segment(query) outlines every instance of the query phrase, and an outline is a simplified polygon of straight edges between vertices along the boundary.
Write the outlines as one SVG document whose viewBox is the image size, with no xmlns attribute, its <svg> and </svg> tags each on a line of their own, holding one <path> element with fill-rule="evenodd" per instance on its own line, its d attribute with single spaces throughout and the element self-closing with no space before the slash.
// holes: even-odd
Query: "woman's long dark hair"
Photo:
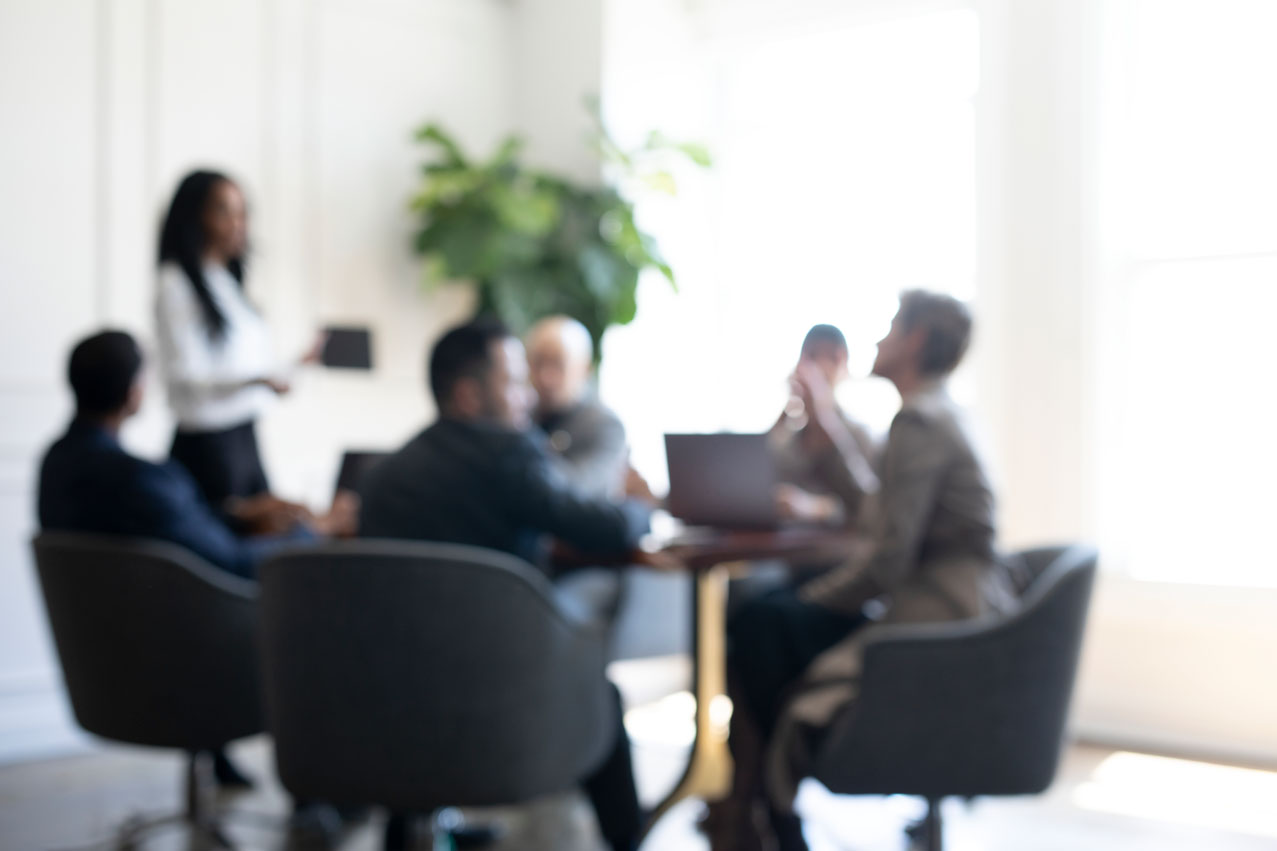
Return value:
<svg viewBox="0 0 1277 851">
<path fill-rule="evenodd" d="M 202 268 L 206 239 L 202 222 L 204 211 L 213 188 L 220 182 L 234 183 L 226 175 L 212 171 L 200 170 L 188 174 L 179 184 L 162 225 L 159 243 L 159 263 L 174 262 L 181 268 L 194 288 L 210 338 L 218 341 L 225 336 L 227 321 L 210 292 Z M 244 272 L 244 257 L 231 258 L 225 266 L 242 288 Z"/>
</svg>

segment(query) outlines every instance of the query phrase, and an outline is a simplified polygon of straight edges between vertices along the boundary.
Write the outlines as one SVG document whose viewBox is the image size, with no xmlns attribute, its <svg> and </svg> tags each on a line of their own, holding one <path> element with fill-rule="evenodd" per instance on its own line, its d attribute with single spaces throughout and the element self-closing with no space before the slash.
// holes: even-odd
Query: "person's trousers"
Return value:
<svg viewBox="0 0 1277 851">
<path fill-rule="evenodd" d="M 744 604 L 728 623 L 728 657 L 729 677 L 733 680 L 765 738 L 769 738 L 789 691 L 799 680 L 809 665 L 821 654 L 869 621 L 863 614 L 847 615 L 801 600 L 796 588 L 786 587 L 773 590 Z"/>
<path fill-rule="evenodd" d="M 632 764 L 631 744 L 623 722 L 623 709 L 619 692 L 609 683 L 615 706 L 617 730 L 612 747 L 602 764 L 584 780 L 582 784 L 595 811 L 601 834 L 612 851 L 631 851 L 637 846 L 642 818 L 638 800 Z"/>
<path fill-rule="evenodd" d="M 216 510 L 221 510 L 228 498 L 253 496 L 270 490 L 262 463 L 255 431 L 255 424 L 251 421 L 225 430 L 209 431 L 193 431 L 179 429 L 175 434 L 171 450 L 171 458 L 179 463 L 192 475 L 208 503 Z"/>
<path fill-rule="evenodd" d="M 728 673 L 730 694 L 743 704 L 733 713 L 729 743 L 735 759 L 734 787 L 729 802 L 724 802 L 720 819 L 747 821 L 756 804 L 763 806 L 771 833 L 780 851 L 807 851 L 799 817 L 780 810 L 766 798 L 763 777 L 765 758 L 778 717 L 790 692 L 816 657 L 869 621 L 862 615 L 848 616 L 800 600 L 795 586 L 780 587 L 744 602 L 728 621 Z M 746 824 L 719 824 L 711 830 L 711 846 L 715 848 L 735 846 L 753 829 Z M 753 842 L 764 843 L 760 836 Z"/>
</svg>

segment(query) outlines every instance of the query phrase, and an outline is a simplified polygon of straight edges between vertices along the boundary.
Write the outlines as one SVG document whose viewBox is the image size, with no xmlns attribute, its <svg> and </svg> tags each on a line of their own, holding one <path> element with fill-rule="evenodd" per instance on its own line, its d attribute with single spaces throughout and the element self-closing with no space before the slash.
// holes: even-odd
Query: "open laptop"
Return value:
<svg viewBox="0 0 1277 851">
<path fill-rule="evenodd" d="M 335 492 L 345 490 L 356 491 L 367 471 L 378 462 L 387 457 L 390 453 L 379 451 L 345 451 L 343 455 L 335 487 Z"/>
<path fill-rule="evenodd" d="M 775 499 L 777 477 L 765 434 L 720 434 L 666 434 L 665 439 L 669 477 L 668 509 L 672 515 L 690 526 L 705 526 L 723 529 L 774 529 L 780 525 Z"/>
</svg>

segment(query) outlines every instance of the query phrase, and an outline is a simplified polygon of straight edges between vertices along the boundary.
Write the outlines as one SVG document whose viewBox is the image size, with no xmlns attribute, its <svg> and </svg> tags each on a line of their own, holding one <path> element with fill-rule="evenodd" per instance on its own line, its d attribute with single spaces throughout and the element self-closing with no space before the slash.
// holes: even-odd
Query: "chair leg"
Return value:
<svg viewBox="0 0 1277 851">
<path fill-rule="evenodd" d="M 213 769 L 213 754 L 199 750 L 189 755 L 185 777 L 186 819 L 196 838 L 215 849 L 232 849 L 233 847 L 216 818 L 216 788 Z"/>
<path fill-rule="evenodd" d="M 925 817 L 926 831 L 926 851 L 942 851 L 943 845 L 943 830 L 941 812 L 942 799 L 930 797 L 927 801 L 927 812 Z"/>
</svg>

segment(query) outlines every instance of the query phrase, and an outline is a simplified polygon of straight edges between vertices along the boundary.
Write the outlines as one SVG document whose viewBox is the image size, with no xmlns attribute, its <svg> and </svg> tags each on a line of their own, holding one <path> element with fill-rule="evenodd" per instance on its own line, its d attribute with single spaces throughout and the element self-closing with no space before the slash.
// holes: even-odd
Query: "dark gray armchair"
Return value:
<svg viewBox="0 0 1277 851">
<path fill-rule="evenodd" d="M 47 532 L 34 539 L 33 548 L 48 616 L 75 718 L 86 731 L 113 741 L 183 750 L 191 754 L 187 772 L 186 811 L 181 815 L 137 825 L 119 840 L 126 845 L 138 832 L 168 821 L 185 820 L 200 834 L 225 844 L 208 803 L 211 790 L 207 752 L 263 730 L 256 653 L 256 592 L 254 584 L 212 567 L 184 549 L 164 542 Z"/>
<path fill-rule="evenodd" d="M 917 830 L 931 851 L 941 849 L 940 801 L 945 797 L 1039 794 L 1052 783 L 1058 764 L 1097 561 L 1094 549 L 1078 546 L 1035 549 L 1023 553 L 1033 579 L 1024 594 L 1022 609 L 1010 617 L 989 621 L 885 627 L 865 651 L 860 700 L 853 711 L 833 725 L 818 754 L 814 776 L 836 794 L 914 794 L 928 800 L 928 815 Z"/>
<path fill-rule="evenodd" d="M 268 726 L 275 739 L 277 767 L 284 786 L 296 796 L 356 805 L 380 805 L 397 812 L 426 814 L 445 807 L 509 804 L 572 788 L 602 761 L 616 734 L 615 699 L 604 674 L 605 642 L 599 630 L 573 621 L 554 604 L 551 586 L 540 573 L 512 556 L 471 547 L 388 541 L 328 543 L 279 555 L 261 567 L 261 643 Z"/>
</svg>

